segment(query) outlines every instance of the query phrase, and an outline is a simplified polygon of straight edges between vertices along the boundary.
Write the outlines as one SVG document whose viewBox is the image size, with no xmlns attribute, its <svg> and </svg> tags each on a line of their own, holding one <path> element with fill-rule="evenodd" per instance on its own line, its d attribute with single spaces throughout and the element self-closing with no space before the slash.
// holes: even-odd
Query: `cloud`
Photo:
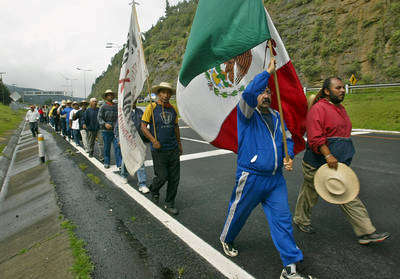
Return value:
<svg viewBox="0 0 400 279">
<path fill-rule="evenodd" d="M 63 75 L 71 79 L 78 79 L 72 82 L 75 94 L 82 97 L 84 96 L 83 72 L 75 69 L 79 67 L 93 70 L 86 73 L 86 89 L 88 93 L 92 83 L 105 70 L 118 49 L 105 49 L 106 42 L 112 42 L 122 45 L 125 41 L 128 32 L 131 8 L 129 1 L 89 0 L 41 0 L 17 1 L 0 0 L 0 17 L 2 25 L 0 35 L 1 48 L 0 57 L 0 72 L 7 72 L 3 77 L 4 82 L 8 84 L 16 84 L 21 87 L 28 87 L 46 90 L 65 90 L 68 81 L 64 80 Z M 146 31 L 157 22 L 158 18 L 164 15 L 165 7 L 165 0 L 136 0 L 141 3 L 137 7 L 139 24 L 142 31 Z M 171 5 L 176 4 L 179 0 L 170 0 Z"/>
</svg>

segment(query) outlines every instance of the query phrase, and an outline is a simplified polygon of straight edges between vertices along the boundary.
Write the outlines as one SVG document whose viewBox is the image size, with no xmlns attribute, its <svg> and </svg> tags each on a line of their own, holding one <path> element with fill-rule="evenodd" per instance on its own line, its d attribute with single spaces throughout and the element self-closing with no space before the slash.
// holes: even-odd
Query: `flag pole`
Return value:
<svg viewBox="0 0 400 279">
<path fill-rule="evenodd" d="M 151 92 L 149 82 L 149 74 L 148 77 L 146 79 L 147 89 L 149 93 L 149 97 L 152 113 L 152 117 L 154 136 L 156 141 L 157 141 L 157 137 L 154 116 L 153 110 L 154 112 L 153 105 L 153 104 L 151 96 Z M 143 47 L 140 29 L 140 27 L 138 23 L 138 17 L 137 15 L 135 1 L 132 2 L 133 8 L 133 10 L 135 14 L 136 23 L 140 36 L 139 35 L 140 43 L 141 51 L 142 51 L 144 59 L 144 63 L 147 70 L 147 65 Z"/>
<path fill-rule="evenodd" d="M 286 134 L 284 125 L 284 121 L 282 109 L 280 94 L 280 92 L 277 75 L 276 70 L 273 75 L 274 75 L 274 80 L 277 97 L 279 111 L 280 117 L 282 134 L 283 138 L 284 148 L 285 155 L 285 159 L 287 162 L 290 158 L 288 154 L 288 150 Z M 271 58 L 274 57 L 273 52 L 272 43 L 271 38 L 268 42 L 268 45 L 270 50 L 270 54 Z"/>
</svg>

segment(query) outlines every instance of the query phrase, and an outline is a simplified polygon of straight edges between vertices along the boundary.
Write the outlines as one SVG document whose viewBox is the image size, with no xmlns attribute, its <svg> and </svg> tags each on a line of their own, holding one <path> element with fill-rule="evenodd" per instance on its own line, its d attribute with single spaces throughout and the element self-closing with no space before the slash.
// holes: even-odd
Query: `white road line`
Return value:
<svg viewBox="0 0 400 279">
<path fill-rule="evenodd" d="M 233 153 L 232 151 L 224 150 L 213 150 L 215 151 L 210 151 L 195 153 L 183 155 L 180 156 L 180 160 L 181 162 L 183 161 L 196 159 L 209 157 L 227 154 Z M 146 167 L 153 166 L 153 161 L 151 160 L 146 160 L 144 163 Z"/>
<path fill-rule="evenodd" d="M 394 131 L 380 130 L 364 129 L 352 129 L 353 132 L 357 132 L 374 133 L 381 133 L 396 134 L 400 134 L 400 132 L 398 131 Z"/>
<path fill-rule="evenodd" d="M 200 143 L 209 144 L 211 143 L 202 140 L 198 140 L 189 138 L 181 137 L 181 140 L 184 140 L 191 141 Z"/>
<path fill-rule="evenodd" d="M 238 279 L 255 279 L 254 277 L 229 259 L 227 258 L 218 251 L 165 212 L 127 183 L 118 175 L 113 173 L 112 169 L 104 169 L 103 165 L 96 158 L 89 158 L 88 154 L 82 148 L 77 146 L 72 142 L 69 143 L 81 152 L 81 153 L 101 171 L 104 173 L 107 178 L 124 191 L 132 198 L 143 207 L 173 233 L 177 236 L 227 278 Z M 210 156 L 215 156 L 223 154 L 232 153 L 231 151 L 223 150 L 214 150 L 216 151 L 203 152 L 194 154 L 190 154 L 181 156 L 181 160 L 189 160 L 197 158 L 202 158 Z"/>
<path fill-rule="evenodd" d="M 188 126 L 181 126 L 178 128 L 183 129 L 188 129 L 192 127 Z"/>
<path fill-rule="evenodd" d="M 368 134 L 371 132 L 364 132 L 360 131 L 356 132 L 352 131 L 354 132 L 351 132 L 351 135 L 359 135 L 364 134 Z"/>
</svg>

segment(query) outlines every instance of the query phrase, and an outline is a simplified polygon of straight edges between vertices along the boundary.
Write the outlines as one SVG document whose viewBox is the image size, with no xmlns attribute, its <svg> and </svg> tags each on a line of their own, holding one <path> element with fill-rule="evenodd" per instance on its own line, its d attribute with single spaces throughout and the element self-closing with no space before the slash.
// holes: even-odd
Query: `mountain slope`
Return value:
<svg viewBox="0 0 400 279">
<path fill-rule="evenodd" d="M 330 75 L 338 75 L 347 80 L 353 73 L 362 83 L 387 82 L 400 81 L 400 1 L 378 0 L 263 0 L 287 48 L 300 79 L 304 86 L 317 86 L 321 84 L 321 80 Z M 144 50 L 150 75 L 150 85 L 165 81 L 176 84 L 179 71 L 197 4 L 195 0 L 181 2 L 175 6 L 169 7 L 164 17 L 160 18 L 156 25 L 145 33 Z M 105 89 L 110 88 L 117 91 L 122 50 L 113 59 L 107 70 L 97 79 L 92 89 L 92 95 L 99 96 Z"/>
</svg>

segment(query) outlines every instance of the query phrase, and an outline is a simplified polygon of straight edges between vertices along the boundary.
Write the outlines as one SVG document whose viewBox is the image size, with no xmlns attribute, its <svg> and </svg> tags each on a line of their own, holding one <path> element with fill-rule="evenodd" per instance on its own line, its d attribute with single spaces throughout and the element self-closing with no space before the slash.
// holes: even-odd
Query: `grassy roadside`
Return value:
<svg viewBox="0 0 400 279">
<path fill-rule="evenodd" d="M 69 236 L 70 241 L 70 245 L 74 259 L 74 264 L 70 269 L 74 274 L 76 279 L 90 279 L 92 275 L 90 275 L 94 268 L 94 265 L 91 260 L 85 248 L 86 244 L 83 240 L 78 238 L 75 233 L 76 226 L 70 221 L 65 219 L 61 224 L 61 227 L 67 231 Z"/>
<path fill-rule="evenodd" d="M 0 155 L 6 145 L 7 139 L 6 139 L 8 134 L 9 136 L 10 131 L 15 130 L 21 122 L 26 113 L 24 110 L 14 111 L 7 106 L 0 104 Z"/>
<path fill-rule="evenodd" d="M 352 93 L 346 95 L 343 104 L 347 111 L 352 122 L 353 128 L 373 129 L 395 131 L 400 131 L 400 87 L 394 87 L 392 88 L 378 88 L 354 90 Z M 313 94 L 314 93 L 309 93 L 306 95 Z"/>
</svg>

